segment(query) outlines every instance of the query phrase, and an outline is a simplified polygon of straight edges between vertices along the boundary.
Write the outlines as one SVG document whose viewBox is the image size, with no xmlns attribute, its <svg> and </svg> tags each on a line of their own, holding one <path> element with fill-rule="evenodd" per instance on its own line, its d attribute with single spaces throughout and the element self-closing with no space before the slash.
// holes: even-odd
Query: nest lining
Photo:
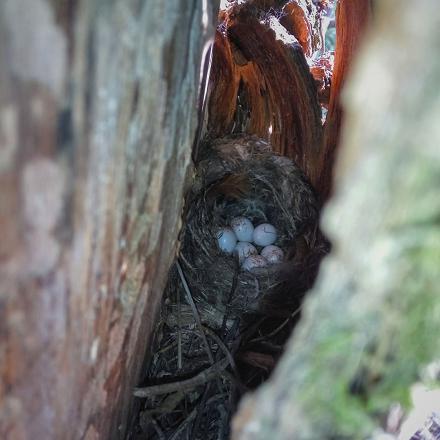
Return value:
<svg viewBox="0 0 440 440">
<path fill-rule="evenodd" d="M 137 396 L 146 398 L 139 421 L 140 431 L 149 438 L 227 439 L 229 430 L 229 422 L 241 393 L 265 380 L 281 353 L 284 343 L 295 324 L 303 293 L 307 289 L 325 250 L 316 239 L 318 211 L 315 195 L 303 174 L 292 161 L 271 152 L 269 144 L 249 135 L 216 140 L 204 147 L 205 154 L 198 163 L 193 185 L 187 196 L 182 230 L 180 255 L 170 271 L 146 381 L 147 386 L 137 390 Z M 223 253 L 218 247 L 216 237 L 217 228 L 227 226 L 236 216 L 246 216 L 256 225 L 267 222 L 274 224 L 279 234 L 275 244 L 284 250 L 287 259 L 281 264 L 248 271 L 241 270 L 237 257 Z M 306 242 L 309 250 L 306 258 L 300 244 Z"/>
<path fill-rule="evenodd" d="M 227 310 L 236 315 L 259 310 L 262 299 L 283 290 L 287 278 L 295 269 L 295 242 L 297 238 L 312 230 L 317 221 L 318 213 L 315 195 L 303 174 L 290 159 L 271 153 L 268 143 L 253 137 L 219 139 L 211 145 L 208 156 L 200 161 L 196 179 L 188 199 L 188 208 L 182 238 L 181 260 L 192 287 L 196 302 L 211 304 L 223 315 Z M 287 259 L 283 264 L 247 271 L 240 270 L 236 256 L 227 255 L 218 249 L 215 237 L 218 229 L 229 225 L 232 219 L 238 216 L 246 216 L 255 225 L 268 222 L 274 225 L 278 233 L 278 238 L 275 244 L 284 250 Z"/>
</svg>

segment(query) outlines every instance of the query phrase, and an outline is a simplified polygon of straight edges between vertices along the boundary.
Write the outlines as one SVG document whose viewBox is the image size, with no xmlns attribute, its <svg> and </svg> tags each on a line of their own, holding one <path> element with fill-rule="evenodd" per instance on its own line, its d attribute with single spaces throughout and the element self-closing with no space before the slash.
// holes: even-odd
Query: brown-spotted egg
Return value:
<svg viewBox="0 0 440 440">
<path fill-rule="evenodd" d="M 244 260 L 242 267 L 245 270 L 250 271 L 257 268 L 262 268 L 267 267 L 268 263 L 266 259 L 263 256 L 259 255 L 251 255 Z"/>
<path fill-rule="evenodd" d="M 237 254 L 239 259 L 240 264 L 248 257 L 252 255 L 257 255 L 258 253 L 257 249 L 251 243 L 245 242 L 240 242 L 242 241 L 238 242 L 234 250 Z"/>
<path fill-rule="evenodd" d="M 282 249 L 277 246 L 273 245 L 268 245 L 262 249 L 261 254 L 267 260 L 269 264 L 278 264 L 282 262 L 284 258 L 284 253 Z"/>
</svg>

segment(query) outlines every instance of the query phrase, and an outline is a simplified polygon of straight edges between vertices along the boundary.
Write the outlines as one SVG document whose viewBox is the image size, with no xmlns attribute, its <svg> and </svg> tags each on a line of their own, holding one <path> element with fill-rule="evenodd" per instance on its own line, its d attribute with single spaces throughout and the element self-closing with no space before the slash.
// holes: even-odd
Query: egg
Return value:
<svg viewBox="0 0 440 440">
<path fill-rule="evenodd" d="M 274 226 L 267 223 L 258 225 L 253 232 L 253 242 L 260 246 L 267 246 L 272 244 L 276 241 L 277 237 L 277 232 Z"/>
<path fill-rule="evenodd" d="M 248 271 L 250 271 L 256 268 L 262 268 L 267 267 L 268 263 L 266 259 L 263 256 L 259 255 L 251 255 L 245 259 L 243 263 L 242 268 Z"/>
<path fill-rule="evenodd" d="M 231 226 L 236 235 L 238 240 L 244 242 L 251 242 L 253 238 L 254 227 L 252 223 L 248 218 L 244 217 L 237 217 L 231 220 Z"/>
<path fill-rule="evenodd" d="M 284 255 L 284 253 L 282 249 L 277 246 L 273 245 L 268 245 L 262 249 L 261 254 L 268 262 L 270 264 L 277 264 L 283 261 Z"/>
<path fill-rule="evenodd" d="M 248 257 L 252 255 L 257 255 L 258 253 L 257 249 L 250 243 L 248 242 L 240 242 L 242 241 L 238 242 L 234 250 L 238 255 L 240 264 Z"/>
<path fill-rule="evenodd" d="M 231 228 L 227 227 L 225 227 L 218 230 L 217 235 L 218 245 L 221 250 L 227 253 L 232 253 L 234 250 L 237 242 L 237 238 L 234 232 Z"/>
</svg>

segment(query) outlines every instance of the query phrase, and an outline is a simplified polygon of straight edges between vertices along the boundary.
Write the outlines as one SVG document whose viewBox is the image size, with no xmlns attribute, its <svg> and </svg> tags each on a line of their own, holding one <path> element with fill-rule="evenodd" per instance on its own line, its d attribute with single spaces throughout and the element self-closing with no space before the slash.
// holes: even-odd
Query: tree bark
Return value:
<svg viewBox="0 0 440 440">
<path fill-rule="evenodd" d="M 197 98 L 202 57 L 213 34 L 212 22 L 217 12 L 209 2 L 151 0 L 97 1 L 4 0 L 0 5 L 0 341 L 0 438 L 11 439 L 90 439 L 124 438 L 132 403 L 132 389 L 137 382 L 167 273 L 175 251 L 184 186 L 197 125 Z"/>
<path fill-rule="evenodd" d="M 338 145 L 340 145 L 340 135 L 343 116 L 343 111 L 341 103 L 341 92 L 356 54 L 362 41 L 367 28 L 371 20 L 371 0 L 340 0 L 336 10 L 336 38 L 335 59 L 330 92 L 329 108 L 325 125 L 323 146 L 317 168 L 316 186 L 320 193 L 322 200 L 326 200 L 332 195 L 335 163 Z"/>
<path fill-rule="evenodd" d="M 438 354 L 440 350 L 438 327 L 440 320 L 440 302 L 438 294 L 440 258 L 440 201 L 439 188 L 440 164 L 439 143 L 440 91 L 436 85 L 440 72 L 438 53 L 440 37 L 440 12 L 437 0 L 386 0 L 378 2 L 370 37 L 357 62 L 345 95 L 346 123 L 338 166 L 335 196 L 325 210 L 323 225 L 334 244 L 333 253 L 323 264 L 316 287 L 306 297 L 303 316 L 272 379 L 244 402 L 234 424 L 234 440 L 275 438 L 279 440 L 354 439 L 374 438 L 374 431 L 397 438 L 400 421 L 393 422 L 390 409 L 398 403 L 406 411 L 410 406 L 410 388 L 417 381 L 439 389 Z M 438 397 L 430 408 L 428 399 L 421 398 L 426 410 L 438 411 Z"/>
<path fill-rule="evenodd" d="M 271 9 L 275 5 L 281 8 L 283 2 L 263 1 L 236 4 L 223 14 L 223 21 L 220 26 L 225 31 L 216 34 L 213 56 L 213 68 L 210 80 L 210 92 L 207 131 L 210 137 L 220 137 L 232 133 L 249 133 L 269 141 L 273 150 L 294 160 L 297 164 L 312 181 L 316 181 L 315 175 L 322 146 L 323 131 L 321 121 L 321 113 L 315 84 L 301 46 L 295 43 L 295 38 L 284 29 L 284 40 L 275 31 L 284 28 L 278 22 L 277 15 L 283 15 L 281 9 Z M 256 17 L 265 13 L 266 9 L 270 10 L 266 18 L 275 21 L 274 29 L 266 22 L 260 20 Z M 311 41 L 315 35 L 310 23 L 305 32 Z M 289 29 L 294 31 L 296 22 L 292 22 Z"/>
</svg>

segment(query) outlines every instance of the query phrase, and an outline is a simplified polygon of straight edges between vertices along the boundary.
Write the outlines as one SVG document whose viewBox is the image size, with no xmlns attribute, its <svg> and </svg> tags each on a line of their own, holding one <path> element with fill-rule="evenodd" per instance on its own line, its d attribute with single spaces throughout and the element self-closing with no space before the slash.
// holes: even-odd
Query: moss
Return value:
<svg viewBox="0 0 440 440">
<path fill-rule="evenodd" d="M 368 403 L 368 410 L 373 413 L 386 411 L 392 402 L 399 402 L 405 406 L 409 406 L 409 387 L 418 379 L 420 368 L 434 359 L 440 351 L 440 344 L 438 336 L 438 328 L 440 320 L 440 300 L 438 294 L 438 269 L 440 265 L 440 246 L 432 247 L 425 242 L 406 252 L 401 266 L 408 266 L 406 273 L 402 276 L 400 286 L 393 293 L 384 312 L 383 320 L 389 320 L 391 316 L 396 316 L 394 327 L 390 335 L 383 335 L 391 340 L 391 348 L 386 354 L 388 358 L 383 360 L 384 366 L 381 379 L 373 388 L 370 393 Z"/>
<path fill-rule="evenodd" d="M 329 333 L 328 338 L 315 347 L 313 362 L 301 387 L 303 393 L 298 397 L 310 418 L 321 426 L 320 431 L 334 434 L 352 439 L 364 439 L 380 421 L 392 404 L 398 402 L 408 408 L 410 403 L 409 394 L 410 386 L 418 380 L 421 366 L 425 365 L 435 358 L 440 351 L 438 331 L 440 301 L 436 292 L 432 269 L 432 255 L 422 253 L 414 259 L 410 258 L 411 268 L 402 281 L 401 289 L 396 289 L 384 308 L 382 318 L 384 326 L 379 326 L 373 352 L 363 351 L 361 356 L 353 350 L 353 334 L 345 329 Z M 350 383 L 359 371 L 366 377 L 366 389 L 358 395 L 352 393 Z"/>
</svg>

